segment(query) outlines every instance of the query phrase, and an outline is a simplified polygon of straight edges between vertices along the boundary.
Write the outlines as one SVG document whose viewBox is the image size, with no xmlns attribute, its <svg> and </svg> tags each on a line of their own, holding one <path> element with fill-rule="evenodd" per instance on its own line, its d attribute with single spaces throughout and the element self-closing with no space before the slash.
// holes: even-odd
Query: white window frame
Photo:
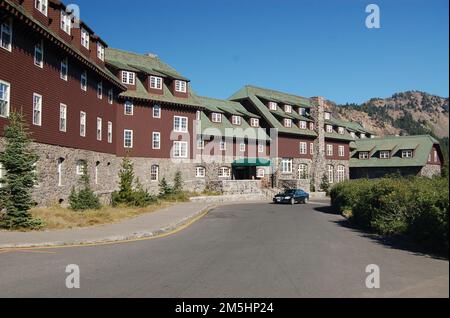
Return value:
<svg viewBox="0 0 450 318">
<path fill-rule="evenodd" d="M 405 159 L 412 159 L 414 156 L 414 151 L 412 150 L 402 150 L 402 158 Z"/>
<path fill-rule="evenodd" d="M 337 170 L 337 181 L 336 179 L 337 183 L 339 183 L 345 181 L 345 173 L 346 169 L 344 165 L 338 165 Z"/>
<path fill-rule="evenodd" d="M 369 152 L 359 152 L 359 159 L 362 160 L 368 160 L 370 156 Z"/>
<path fill-rule="evenodd" d="M 239 151 L 242 153 L 246 151 L 246 146 L 245 142 L 241 142 L 239 146 Z"/>
<path fill-rule="evenodd" d="M 278 107 L 278 104 L 275 102 L 269 102 L 269 109 L 273 111 L 277 111 Z"/>
<path fill-rule="evenodd" d="M 133 130 L 125 129 L 124 132 L 124 142 L 123 147 L 126 149 L 132 149 L 133 147 L 133 134 L 134 134 Z M 129 144 L 128 142 L 129 140 Z"/>
<path fill-rule="evenodd" d="M 62 103 L 60 103 L 60 112 L 59 127 L 59 131 L 62 132 L 67 132 L 67 105 Z"/>
<path fill-rule="evenodd" d="M 152 149 L 155 150 L 160 150 L 161 148 L 161 133 L 159 132 L 153 132 L 152 135 Z"/>
<path fill-rule="evenodd" d="M 258 153 L 265 153 L 265 145 L 260 143 L 259 145 L 258 143 Z"/>
<path fill-rule="evenodd" d="M 196 178 L 205 178 L 206 176 L 206 168 L 202 166 L 197 166 L 196 169 Z"/>
<path fill-rule="evenodd" d="M 252 118 L 251 117 L 250 122 L 251 127 L 258 128 L 260 127 L 260 120 L 257 118 Z"/>
<path fill-rule="evenodd" d="M 437 150 L 434 150 L 434 162 L 437 163 L 439 162 L 439 155 Z"/>
<path fill-rule="evenodd" d="M 4 109 L 4 111 L 0 113 L 0 117 L 4 118 L 8 118 L 10 113 L 10 107 L 11 109 L 10 102 L 10 97 L 11 87 L 10 83 L 6 82 L 0 80 L 0 85 L 6 88 L 1 92 L 4 92 L 0 96 L 0 102 L 3 106 L 0 109 Z"/>
<path fill-rule="evenodd" d="M 334 145 L 328 144 L 326 146 L 326 152 L 327 156 L 331 157 L 332 156 L 334 155 Z"/>
<path fill-rule="evenodd" d="M 299 124 L 299 128 L 305 130 L 307 129 L 307 122 L 305 121 L 300 121 Z"/>
<path fill-rule="evenodd" d="M 331 113 L 329 112 L 325 112 L 324 116 L 325 118 L 325 120 L 330 120 L 331 118 Z"/>
<path fill-rule="evenodd" d="M 310 178 L 309 173 L 309 166 L 306 164 L 299 164 L 298 173 L 299 171 L 299 180 L 308 180 Z"/>
<path fill-rule="evenodd" d="M 105 61 L 105 46 L 103 45 L 99 42 L 97 42 L 97 55 L 98 59 L 102 60 L 100 61 Z"/>
<path fill-rule="evenodd" d="M 333 184 L 334 182 L 334 166 L 332 165 L 327 165 L 327 170 L 328 180 L 330 184 Z"/>
<path fill-rule="evenodd" d="M 350 132 L 351 137 L 354 139 L 356 139 L 356 133 L 354 132 Z"/>
<path fill-rule="evenodd" d="M 201 121 L 201 117 L 202 113 L 201 111 L 197 111 L 196 114 L 196 119 L 197 121 Z"/>
<path fill-rule="evenodd" d="M 12 48 L 13 32 L 12 20 L 11 20 L 3 22 L 0 26 L 0 47 L 10 52 L 12 52 Z"/>
<path fill-rule="evenodd" d="M 82 137 L 86 137 L 87 127 L 87 116 L 86 112 L 81 111 L 80 114 L 80 136 Z"/>
<path fill-rule="evenodd" d="M 124 115 L 127 116 L 133 116 L 134 114 L 134 104 L 133 102 L 128 100 L 129 101 L 125 101 L 124 106 Z"/>
<path fill-rule="evenodd" d="M 72 23 L 71 17 L 66 11 L 62 10 L 61 11 L 61 21 L 60 26 L 61 30 L 62 30 L 69 35 L 71 35 Z"/>
<path fill-rule="evenodd" d="M 309 129 L 312 131 L 314 131 L 315 127 L 315 124 L 311 122 L 309 125 Z"/>
<path fill-rule="evenodd" d="M 292 106 L 290 105 L 285 105 L 284 107 L 284 111 L 289 114 L 293 113 L 292 112 Z"/>
<path fill-rule="evenodd" d="M 87 91 L 88 81 L 87 75 L 87 71 L 83 71 L 81 74 L 80 83 L 81 90 L 86 91 Z"/>
<path fill-rule="evenodd" d="M 163 81 L 162 77 L 154 76 L 150 76 L 150 88 L 153 89 L 158 90 L 162 90 L 163 88 Z"/>
<path fill-rule="evenodd" d="M 79 176 L 84 175 L 85 171 L 86 172 L 84 168 L 86 167 L 86 161 L 84 160 L 77 160 L 76 165 L 76 174 Z"/>
<path fill-rule="evenodd" d="M 299 113 L 301 116 L 305 116 L 306 114 L 306 108 L 304 108 L 300 107 L 299 109 Z"/>
<path fill-rule="evenodd" d="M 218 113 L 212 113 L 211 115 L 211 119 L 213 123 L 221 123 L 222 121 L 222 114 Z"/>
<path fill-rule="evenodd" d="M 182 80 L 175 80 L 175 90 L 176 92 L 185 93 L 187 92 L 187 82 Z"/>
<path fill-rule="evenodd" d="M 285 158 L 281 160 L 281 173 L 284 174 L 292 174 L 293 170 L 293 159 L 289 158 Z"/>
<path fill-rule="evenodd" d="M 299 150 L 301 155 L 307 155 L 308 153 L 308 149 L 307 142 L 300 142 L 299 145 Z"/>
<path fill-rule="evenodd" d="M 292 119 L 284 119 L 284 126 L 287 128 L 291 128 L 292 126 Z"/>
<path fill-rule="evenodd" d="M 160 169 L 158 165 L 152 165 L 150 171 L 150 181 L 153 182 L 158 182 L 159 180 L 159 173 Z"/>
<path fill-rule="evenodd" d="M 382 159 L 390 159 L 391 153 L 390 151 L 380 151 L 380 155 L 379 158 Z"/>
<path fill-rule="evenodd" d="M 63 166 L 64 160 L 63 158 L 59 158 L 57 161 L 57 171 L 58 187 L 62 187 L 63 185 L 62 181 L 63 173 Z"/>
<path fill-rule="evenodd" d="M 6 176 L 6 170 L 3 166 L 1 162 L 0 164 L 0 180 Z M 3 188 L 3 183 L 0 182 L 0 188 Z"/>
<path fill-rule="evenodd" d="M 174 132 L 183 133 L 187 133 L 189 128 L 189 126 L 188 117 L 180 116 L 174 116 Z"/>
<path fill-rule="evenodd" d="M 67 57 L 63 59 L 62 58 L 60 65 L 60 78 L 65 81 L 68 81 L 68 74 L 69 68 L 68 63 L 68 59 Z"/>
<path fill-rule="evenodd" d="M 329 133 L 333 133 L 334 132 L 333 127 L 332 125 L 326 125 L 326 132 Z"/>
<path fill-rule="evenodd" d="M 48 14 L 48 0 L 35 0 L 35 8 L 44 15 L 47 16 Z"/>
<path fill-rule="evenodd" d="M 134 86 L 136 82 L 136 73 L 128 71 L 122 71 L 122 76 L 121 76 L 123 84 L 130 85 Z"/>
<path fill-rule="evenodd" d="M 227 147 L 227 142 L 223 140 L 221 140 L 219 144 L 220 151 L 226 151 Z"/>
<path fill-rule="evenodd" d="M 256 178 L 261 179 L 265 177 L 265 172 L 266 172 L 264 168 L 258 168 L 257 171 Z"/>
<path fill-rule="evenodd" d="M 43 99 L 42 95 L 35 93 L 33 93 L 33 110 L 32 121 L 33 125 L 38 126 L 42 126 L 42 109 Z"/>
<path fill-rule="evenodd" d="M 108 121 L 108 129 L 107 142 L 111 144 L 113 141 L 113 123 L 110 121 Z"/>
<path fill-rule="evenodd" d="M 342 135 L 346 134 L 345 133 L 345 128 L 343 127 L 339 127 L 338 129 L 338 133 Z"/>
<path fill-rule="evenodd" d="M 241 116 L 233 115 L 232 118 L 232 124 L 234 125 L 241 126 L 242 124 L 242 118 Z"/>
<path fill-rule="evenodd" d="M 314 155 L 314 149 L 315 151 L 314 147 L 314 143 L 312 141 L 310 144 L 310 155 Z"/>
<path fill-rule="evenodd" d="M 231 169 L 228 167 L 220 167 L 219 170 L 218 177 L 221 178 L 230 178 L 231 176 Z"/>
<path fill-rule="evenodd" d="M 204 150 L 205 148 L 205 141 L 200 137 L 198 137 L 197 140 L 197 150 Z"/>
<path fill-rule="evenodd" d="M 111 106 L 114 102 L 114 91 L 112 88 L 108 90 L 108 102 Z"/>
<path fill-rule="evenodd" d="M 161 106 L 159 105 L 154 105 L 152 111 L 153 118 L 161 119 L 159 118 L 161 118 Z"/>
<path fill-rule="evenodd" d="M 34 65 L 40 68 L 43 68 L 44 64 L 44 42 L 45 41 L 41 40 L 34 46 Z M 40 60 L 39 58 L 40 55 Z"/>
<path fill-rule="evenodd" d="M 103 98 L 103 82 L 99 82 L 97 85 L 97 98 L 102 100 Z"/>
<path fill-rule="evenodd" d="M 97 118 L 97 127 L 96 131 L 97 141 L 102 141 L 103 134 L 102 127 L 103 123 L 102 118 L 98 117 Z"/>
<path fill-rule="evenodd" d="M 173 146 L 173 158 L 176 158 L 187 159 L 189 154 L 188 142 L 184 141 L 174 141 Z"/>
<path fill-rule="evenodd" d="M 341 157 L 345 157 L 345 146 L 340 146 L 342 145 L 338 146 L 338 156 Z"/>
<path fill-rule="evenodd" d="M 90 46 L 90 35 L 88 31 L 86 29 L 82 28 L 81 29 L 81 45 L 85 48 L 89 50 Z"/>
</svg>

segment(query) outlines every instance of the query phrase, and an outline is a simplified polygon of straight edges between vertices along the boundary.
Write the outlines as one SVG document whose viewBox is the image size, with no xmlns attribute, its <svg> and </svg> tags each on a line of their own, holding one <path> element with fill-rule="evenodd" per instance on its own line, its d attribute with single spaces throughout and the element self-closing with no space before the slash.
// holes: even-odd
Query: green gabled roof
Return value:
<svg viewBox="0 0 450 318">
<path fill-rule="evenodd" d="M 244 116 L 252 118 L 262 118 L 257 115 L 247 111 L 244 106 L 238 102 L 207 97 L 197 96 L 197 97 L 205 108 L 213 112 L 218 112 L 232 114 L 230 115 Z"/>
<path fill-rule="evenodd" d="M 354 132 L 365 133 L 371 134 L 371 132 L 367 130 L 361 125 L 358 123 L 354 122 L 350 122 L 334 118 L 329 119 L 331 120 L 326 120 L 326 124 L 330 124 L 330 125 L 343 127 L 350 131 Z"/>
<path fill-rule="evenodd" d="M 341 140 L 346 141 L 350 141 L 350 142 L 354 141 L 354 139 L 347 131 L 343 134 L 340 134 L 336 132 L 330 133 L 325 132 L 325 138 L 328 139 Z"/>
<path fill-rule="evenodd" d="M 350 166 L 352 168 L 399 167 L 404 167 L 413 166 L 420 167 L 425 166 L 428 162 L 429 155 L 431 152 L 433 145 L 439 145 L 439 141 L 428 135 L 422 135 L 420 136 L 414 136 L 392 137 L 366 139 L 356 140 L 355 142 L 357 148 L 351 153 Z M 373 156 L 377 151 L 390 150 L 394 152 L 392 157 L 389 159 L 383 159 Z M 398 151 L 409 149 L 414 150 L 414 158 L 408 159 L 404 159 L 397 155 Z M 362 151 L 372 151 L 372 155 L 370 159 L 366 160 L 360 159 L 356 155 Z"/>
</svg>

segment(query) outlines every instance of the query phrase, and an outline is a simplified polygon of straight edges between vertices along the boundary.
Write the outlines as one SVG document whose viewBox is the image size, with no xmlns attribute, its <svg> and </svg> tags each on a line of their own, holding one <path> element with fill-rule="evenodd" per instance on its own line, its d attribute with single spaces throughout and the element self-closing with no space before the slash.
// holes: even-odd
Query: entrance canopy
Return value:
<svg viewBox="0 0 450 318">
<path fill-rule="evenodd" d="M 267 159 L 261 158 L 244 158 L 246 159 L 242 159 L 234 161 L 233 164 L 234 167 L 267 167 L 271 166 L 271 161 Z"/>
</svg>

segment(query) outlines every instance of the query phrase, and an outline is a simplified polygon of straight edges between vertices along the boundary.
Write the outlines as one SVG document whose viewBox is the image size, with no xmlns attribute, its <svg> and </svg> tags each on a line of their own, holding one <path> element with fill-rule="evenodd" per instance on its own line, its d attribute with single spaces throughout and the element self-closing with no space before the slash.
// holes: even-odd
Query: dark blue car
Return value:
<svg viewBox="0 0 450 318">
<path fill-rule="evenodd" d="M 288 204 L 295 205 L 296 203 L 300 203 L 304 204 L 308 203 L 310 197 L 309 193 L 306 192 L 300 189 L 289 189 L 284 192 L 277 195 L 275 197 L 272 201 L 276 204 Z"/>
</svg>

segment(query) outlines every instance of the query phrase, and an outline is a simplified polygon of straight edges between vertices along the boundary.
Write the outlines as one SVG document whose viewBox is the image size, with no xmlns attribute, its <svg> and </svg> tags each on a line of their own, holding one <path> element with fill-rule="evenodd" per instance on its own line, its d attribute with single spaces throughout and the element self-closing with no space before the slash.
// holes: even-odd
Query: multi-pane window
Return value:
<svg viewBox="0 0 450 318">
<path fill-rule="evenodd" d="M 334 152 L 334 149 L 333 145 L 329 145 L 329 143 L 326 147 L 326 152 L 327 156 L 333 156 Z"/>
<path fill-rule="evenodd" d="M 381 151 L 380 154 L 380 159 L 389 159 L 390 157 L 390 151 Z"/>
<path fill-rule="evenodd" d="M 314 143 L 311 142 L 310 145 L 310 155 L 314 155 L 314 149 L 315 151 L 314 147 Z"/>
<path fill-rule="evenodd" d="M 42 125 L 42 96 L 38 94 L 34 93 L 36 94 L 33 94 L 33 125 L 40 126 Z"/>
<path fill-rule="evenodd" d="M 206 170 L 205 167 L 196 167 L 196 177 L 199 178 L 205 178 L 206 174 Z"/>
<path fill-rule="evenodd" d="M 309 168 L 307 164 L 300 164 L 299 167 L 299 179 L 301 180 L 305 180 L 309 179 Z"/>
<path fill-rule="evenodd" d="M 408 158 L 413 158 L 413 150 L 403 150 L 402 153 L 402 158 L 405 158 L 410 159 Z"/>
<path fill-rule="evenodd" d="M 11 20 L 3 22 L 0 26 L 0 47 L 6 50 L 11 52 L 12 50 L 12 22 Z"/>
<path fill-rule="evenodd" d="M 334 183 L 334 167 L 331 165 L 327 165 L 327 177 L 330 184 Z"/>
<path fill-rule="evenodd" d="M 188 132 L 188 117 L 174 116 L 174 131 L 177 132 L 185 133 Z"/>
<path fill-rule="evenodd" d="M 326 111 L 324 115 L 325 119 L 326 120 L 330 120 L 331 118 L 331 113 L 327 112 Z"/>
<path fill-rule="evenodd" d="M 350 132 L 351 137 L 354 139 L 356 139 L 356 135 L 355 132 Z"/>
<path fill-rule="evenodd" d="M 76 163 L 76 174 L 79 175 L 84 175 L 86 171 L 86 161 L 82 160 L 78 160 Z"/>
<path fill-rule="evenodd" d="M 97 57 L 102 61 L 106 60 L 105 59 L 105 48 L 101 43 L 97 43 Z"/>
<path fill-rule="evenodd" d="M 81 88 L 83 91 L 87 91 L 87 73 L 88 72 L 84 71 L 81 73 L 81 77 L 80 82 Z"/>
<path fill-rule="evenodd" d="M 360 159 L 364 160 L 369 159 L 369 152 L 360 152 L 359 155 L 359 159 Z"/>
<path fill-rule="evenodd" d="M 343 127 L 339 127 L 338 129 L 338 133 L 342 135 L 345 134 L 345 128 Z"/>
<path fill-rule="evenodd" d="M 284 119 L 284 126 L 287 128 L 291 128 L 292 126 L 292 119 Z"/>
<path fill-rule="evenodd" d="M 57 162 L 58 181 L 58 185 L 60 188 L 63 184 L 62 182 L 63 172 L 63 168 L 64 158 L 59 158 Z"/>
<path fill-rule="evenodd" d="M 340 164 L 337 168 L 337 181 L 338 183 L 341 182 L 345 181 L 345 166 L 341 165 Z"/>
<path fill-rule="evenodd" d="M 36 44 L 34 50 L 34 64 L 39 67 L 42 68 L 43 68 L 43 59 L 44 53 L 43 42 L 42 40 L 37 43 Z"/>
<path fill-rule="evenodd" d="M 288 113 L 292 113 L 292 106 L 290 105 L 285 105 L 284 108 L 285 112 Z"/>
<path fill-rule="evenodd" d="M 212 122 L 217 123 L 221 123 L 222 121 L 222 114 L 218 113 L 212 113 L 211 117 L 212 121 Z"/>
<path fill-rule="evenodd" d="M 152 149 L 158 150 L 161 149 L 161 133 L 159 132 L 153 132 L 152 135 Z"/>
<path fill-rule="evenodd" d="M 153 108 L 153 118 L 161 118 L 161 107 L 158 105 L 154 105 Z"/>
<path fill-rule="evenodd" d="M 81 137 L 85 137 L 86 135 L 86 113 L 84 112 L 80 112 L 80 135 Z"/>
<path fill-rule="evenodd" d="M 162 84 L 163 82 L 161 77 L 151 76 L 150 77 L 150 87 L 151 89 L 162 90 L 163 86 Z"/>
<path fill-rule="evenodd" d="M 200 137 L 198 137 L 197 142 L 197 149 L 200 150 L 201 150 L 205 149 L 205 141 Z"/>
<path fill-rule="evenodd" d="M 345 155 L 345 146 L 339 146 L 338 149 L 338 156 L 340 157 L 344 157 Z"/>
<path fill-rule="evenodd" d="M 434 150 L 434 162 L 437 163 L 439 162 L 439 158 L 438 151 L 436 150 Z"/>
<path fill-rule="evenodd" d="M 90 41 L 90 36 L 88 31 L 82 28 L 81 31 L 81 43 L 84 48 L 89 49 Z"/>
<path fill-rule="evenodd" d="M 134 112 L 134 107 L 133 102 L 129 101 L 126 101 L 124 105 L 124 114 L 128 116 L 132 116 Z"/>
<path fill-rule="evenodd" d="M 9 116 L 10 108 L 10 84 L 6 82 L 0 81 L 0 117 L 7 117 Z"/>
<path fill-rule="evenodd" d="M 292 173 L 293 169 L 293 159 L 282 159 L 281 164 L 281 171 L 283 174 L 287 174 Z"/>
<path fill-rule="evenodd" d="M 153 165 L 151 166 L 150 175 L 150 179 L 152 182 L 156 182 L 159 181 L 159 166 L 157 165 Z"/>
<path fill-rule="evenodd" d="M 258 144 L 258 152 L 261 153 L 265 153 L 265 145 L 263 144 Z"/>
<path fill-rule="evenodd" d="M 365 133 L 361 133 L 360 136 L 361 139 L 366 139 L 367 137 Z"/>
<path fill-rule="evenodd" d="M 219 175 L 218 173 L 219 178 L 230 178 L 231 176 L 231 169 L 227 167 L 220 167 L 219 170 Z"/>
<path fill-rule="evenodd" d="M 261 168 L 259 169 L 257 169 L 257 173 L 256 177 L 260 179 L 261 179 L 265 177 L 265 169 Z"/>
<path fill-rule="evenodd" d="M 133 130 L 124 130 L 124 148 L 129 148 L 127 149 L 133 148 Z"/>
<path fill-rule="evenodd" d="M 64 104 L 60 104 L 60 114 L 59 127 L 59 131 L 64 132 L 68 131 L 67 130 L 67 106 Z"/>
<path fill-rule="evenodd" d="M 133 72 L 126 71 L 122 71 L 122 83 L 124 84 L 131 85 L 135 85 L 136 74 Z"/>
<path fill-rule="evenodd" d="M 307 122 L 305 121 L 300 121 L 299 124 L 300 129 L 305 129 L 303 130 L 307 129 Z"/>
<path fill-rule="evenodd" d="M 177 92 L 186 93 L 187 91 L 187 85 L 186 81 L 176 80 L 175 83 L 175 91 Z"/>
<path fill-rule="evenodd" d="M 299 108 L 299 114 L 303 116 L 307 115 L 306 114 L 306 109 L 304 108 Z"/>
<path fill-rule="evenodd" d="M 60 67 L 60 78 L 65 81 L 69 80 L 68 79 L 68 58 L 65 58 L 61 60 Z"/>
<path fill-rule="evenodd" d="M 108 143 L 112 143 L 113 139 L 113 126 L 112 122 L 109 121 L 108 124 L 107 139 Z"/>
<path fill-rule="evenodd" d="M 199 121 L 201 120 L 201 116 L 202 112 L 201 111 L 197 111 L 196 114 L 196 120 Z"/>
<path fill-rule="evenodd" d="M 100 81 L 97 85 L 97 98 L 102 99 L 103 99 L 103 83 L 101 82 Z"/>
<path fill-rule="evenodd" d="M 108 102 L 109 104 L 113 104 L 114 100 L 114 91 L 113 89 L 109 89 L 108 92 Z"/>
<path fill-rule="evenodd" d="M 101 118 L 97 118 L 97 131 L 96 129 L 97 140 L 100 141 L 102 140 L 102 120 Z"/>
<path fill-rule="evenodd" d="M 333 126 L 331 125 L 326 125 L 326 132 L 329 133 L 333 133 Z"/>
<path fill-rule="evenodd" d="M 300 154 L 302 155 L 306 155 L 307 153 L 307 142 L 300 142 Z"/>
<path fill-rule="evenodd" d="M 246 150 L 246 144 L 244 143 L 240 143 L 239 148 L 240 152 L 245 152 Z"/>
<path fill-rule="evenodd" d="M 314 123 L 311 122 L 309 125 L 309 128 L 312 132 L 315 128 L 315 127 Z"/>
<path fill-rule="evenodd" d="M 61 29 L 66 33 L 70 35 L 71 34 L 72 24 L 71 16 L 66 12 L 62 10 L 61 13 Z"/>
<path fill-rule="evenodd" d="M 39 11 L 46 16 L 47 16 L 48 12 L 48 0 L 35 0 L 35 8 Z"/>
<path fill-rule="evenodd" d="M 239 127 L 242 123 L 242 117 L 240 116 L 234 116 L 236 115 L 232 116 L 232 121 L 233 125 L 239 125 Z"/>
<path fill-rule="evenodd" d="M 250 123 L 252 128 L 253 127 L 257 128 L 260 126 L 260 122 L 259 119 L 255 118 L 251 118 Z"/>
<path fill-rule="evenodd" d="M 2 179 L 5 178 L 6 174 L 6 170 L 0 162 L 0 188 L 4 187 L 3 186 L 3 184 Z"/>
<path fill-rule="evenodd" d="M 222 140 L 220 142 L 220 151 L 226 151 L 226 141 Z"/>
<path fill-rule="evenodd" d="M 269 109 L 275 111 L 278 109 L 278 104 L 275 102 L 269 102 Z"/>
<path fill-rule="evenodd" d="M 186 142 L 178 141 L 174 141 L 173 153 L 173 157 L 176 158 L 187 158 L 188 156 L 188 143 Z"/>
</svg>

